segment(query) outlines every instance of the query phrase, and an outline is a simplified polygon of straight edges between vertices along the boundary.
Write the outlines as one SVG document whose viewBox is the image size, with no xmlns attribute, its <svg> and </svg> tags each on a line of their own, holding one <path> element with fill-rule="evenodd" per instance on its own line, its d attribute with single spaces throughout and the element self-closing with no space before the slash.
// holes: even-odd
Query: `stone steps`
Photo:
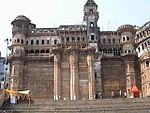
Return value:
<svg viewBox="0 0 150 113">
<path fill-rule="evenodd" d="M 109 99 L 91 100 L 86 100 L 68 101 L 70 100 L 62 101 L 36 101 L 36 102 L 31 104 L 31 106 L 30 106 L 26 103 L 22 103 L 20 104 L 7 106 L 7 107 L 0 110 L 6 110 L 6 113 L 50 113 L 48 112 L 55 113 L 150 113 L 150 98 L 144 98 L 142 99 Z"/>
</svg>

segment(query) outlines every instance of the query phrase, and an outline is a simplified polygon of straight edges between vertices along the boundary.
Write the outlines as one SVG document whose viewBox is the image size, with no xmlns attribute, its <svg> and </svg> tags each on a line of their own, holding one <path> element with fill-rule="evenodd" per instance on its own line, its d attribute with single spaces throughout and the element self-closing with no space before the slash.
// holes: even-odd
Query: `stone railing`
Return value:
<svg viewBox="0 0 150 113">
<path fill-rule="evenodd" d="M 29 58 L 33 58 L 44 57 L 49 57 L 53 56 L 53 54 L 47 53 L 29 53 L 25 56 Z"/>
</svg>

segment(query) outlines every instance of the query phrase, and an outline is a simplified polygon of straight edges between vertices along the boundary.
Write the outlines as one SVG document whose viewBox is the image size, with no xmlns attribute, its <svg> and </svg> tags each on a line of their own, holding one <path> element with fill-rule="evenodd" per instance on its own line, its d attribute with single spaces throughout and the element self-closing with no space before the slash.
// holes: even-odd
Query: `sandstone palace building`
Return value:
<svg viewBox="0 0 150 113">
<path fill-rule="evenodd" d="M 119 92 L 126 92 L 129 98 L 132 94 L 132 88 L 136 85 L 138 89 L 144 97 L 150 96 L 150 55 L 149 51 L 150 43 L 150 24 L 149 22 L 138 28 L 134 26 L 126 24 L 127 25 L 122 25 L 115 31 L 101 31 L 97 24 L 99 17 L 98 7 L 96 3 L 92 0 L 87 0 L 84 6 L 84 12 L 83 19 L 86 24 L 84 25 L 60 25 L 59 27 L 51 28 L 36 28 L 36 25 L 32 23 L 30 19 L 22 15 L 17 16 L 12 22 L 12 44 L 10 47 L 11 53 L 8 59 L 10 64 L 10 82 L 9 86 L 10 90 L 20 91 L 21 90 L 31 90 L 30 93 L 33 99 L 40 99 L 63 100 L 88 100 L 99 98 L 111 98 L 111 92 L 114 91 L 115 97 L 119 97 Z"/>
</svg>

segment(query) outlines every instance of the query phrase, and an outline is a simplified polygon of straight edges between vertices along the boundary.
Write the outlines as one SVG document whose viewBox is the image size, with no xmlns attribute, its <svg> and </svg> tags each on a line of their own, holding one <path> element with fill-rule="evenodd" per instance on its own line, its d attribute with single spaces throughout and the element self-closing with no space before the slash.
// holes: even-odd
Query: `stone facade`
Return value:
<svg viewBox="0 0 150 113">
<path fill-rule="evenodd" d="M 31 95 L 33 99 L 39 99 L 70 100 L 85 99 L 106 98 L 110 98 L 111 91 L 114 91 L 116 97 L 119 97 L 119 91 L 127 92 L 127 97 L 130 97 L 131 90 L 133 85 L 133 81 L 135 81 L 139 90 L 141 88 L 140 75 L 140 67 L 137 53 L 135 50 L 136 46 L 135 39 L 137 28 L 131 25 L 123 25 L 119 27 L 116 31 L 100 31 L 100 28 L 96 25 L 99 18 L 99 14 L 97 10 L 98 6 L 93 0 L 88 0 L 84 6 L 84 20 L 86 23 L 86 25 L 62 25 L 57 28 L 36 28 L 36 25 L 32 23 L 30 19 L 26 17 L 21 15 L 16 17 L 14 21 L 12 21 L 12 35 L 11 55 L 9 56 L 10 68 L 10 90 L 22 90 L 31 89 Z"/>
<path fill-rule="evenodd" d="M 140 63 L 141 73 L 141 83 L 143 95 L 145 97 L 150 96 L 150 65 L 149 67 L 150 59 L 150 50 L 149 52 L 150 46 L 150 22 L 145 23 L 142 27 L 141 27 L 137 30 L 136 34 L 135 41 L 137 45 L 136 51 L 137 50 Z"/>
</svg>

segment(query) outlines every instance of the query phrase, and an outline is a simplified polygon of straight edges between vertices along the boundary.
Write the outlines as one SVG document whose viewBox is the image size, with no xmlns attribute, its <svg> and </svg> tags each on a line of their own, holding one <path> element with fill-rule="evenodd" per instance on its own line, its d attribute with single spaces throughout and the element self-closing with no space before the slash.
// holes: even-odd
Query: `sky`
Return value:
<svg viewBox="0 0 150 113">
<path fill-rule="evenodd" d="M 7 46 L 5 41 L 3 41 L 7 38 L 10 39 L 12 38 L 12 34 L 11 30 L 12 30 L 11 22 L 19 15 L 23 15 L 27 17 L 31 20 L 32 23 L 36 24 L 37 28 L 44 28 L 57 27 L 60 25 L 83 24 L 83 7 L 87 0 L 2 0 L 0 3 L 0 50 L 3 57 L 7 56 L 6 55 L 6 50 Z M 101 27 L 101 30 L 106 31 L 111 30 L 115 30 L 120 26 L 124 24 L 128 24 L 140 26 L 149 21 L 150 21 L 150 0 L 93 0 L 97 3 L 98 7 L 99 15 L 98 26 Z"/>
</svg>

